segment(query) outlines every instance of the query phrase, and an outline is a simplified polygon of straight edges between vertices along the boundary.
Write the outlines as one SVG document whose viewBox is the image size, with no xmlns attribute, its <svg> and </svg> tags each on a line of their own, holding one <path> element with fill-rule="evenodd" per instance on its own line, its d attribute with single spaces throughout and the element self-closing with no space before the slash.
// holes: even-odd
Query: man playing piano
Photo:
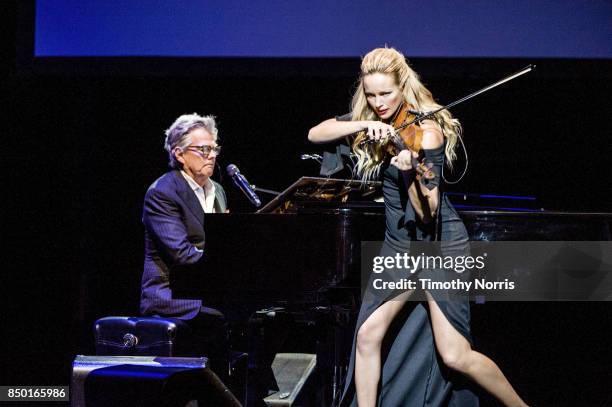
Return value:
<svg viewBox="0 0 612 407">
<path fill-rule="evenodd" d="M 205 255 L 204 245 L 205 241 L 204 223 L 205 213 L 226 213 L 226 195 L 221 185 L 211 179 L 220 150 L 217 140 L 217 130 L 214 117 L 194 114 L 180 116 L 166 131 L 165 146 L 169 156 L 170 171 L 160 177 L 150 186 L 145 195 L 142 220 L 145 228 L 145 240 L 144 271 L 142 276 L 140 310 L 143 315 L 176 318 L 185 321 L 193 330 L 194 356 L 209 356 L 213 370 L 223 379 L 227 371 L 228 343 L 224 316 L 220 311 L 203 306 L 201 300 L 175 299 L 169 284 L 169 274 L 181 268 L 196 265 L 202 261 Z"/>
</svg>

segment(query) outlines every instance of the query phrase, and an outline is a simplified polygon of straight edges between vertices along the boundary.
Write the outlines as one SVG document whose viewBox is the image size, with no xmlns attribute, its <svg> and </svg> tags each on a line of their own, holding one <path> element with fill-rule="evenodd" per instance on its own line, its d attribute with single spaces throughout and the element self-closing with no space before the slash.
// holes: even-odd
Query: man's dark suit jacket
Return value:
<svg viewBox="0 0 612 407">
<path fill-rule="evenodd" d="M 200 300 L 186 300 L 174 299 L 169 284 L 169 275 L 174 270 L 199 263 L 203 259 L 205 238 L 204 225 L 204 212 L 196 195 L 179 170 L 172 170 L 155 181 L 149 188 L 145 196 L 143 211 L 143 222 L 145 229 L 145 249 L 144 270 L 142 278 L 140 310 L 142 315 L 164 316 L 188 320 L 194 318 L 198 313 L 202 304 Z M 216 213 L 223 213 L 226 209 L 226 195 L 221 185 L 213 181 L 216 191 L 214 204 Z"/>
</svg>

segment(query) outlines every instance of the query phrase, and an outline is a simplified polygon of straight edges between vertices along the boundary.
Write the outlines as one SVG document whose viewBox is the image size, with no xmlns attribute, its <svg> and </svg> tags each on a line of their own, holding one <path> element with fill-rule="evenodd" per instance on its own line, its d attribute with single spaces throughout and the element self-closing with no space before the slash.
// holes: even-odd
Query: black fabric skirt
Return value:
<svg viewBox="0 0 612 407">
<path fill-rule="evenodd" d="M 446 368 L 436 352 L 427 303 L 411 297 L 390 326 L 383 343 L 381 377 L 379 383 L 379 406 L 454 406 L 471 407 L 478 406 L 478 399 L 472 390 L 474 385 L 456 373 Z M 454 255 L 469 254 L 468 234 L 463 223 L 447 200 L 443 198 L 438 215 L 435 234 L 440 242 L 442 255 Z M 467 294 L 431 291 L 432 296 L 448 320 L 459 333 L 472 343 L 470 332 L 470 309 L 469 298 Z M 361 326 L 378 307 L 391 298 L 386 298 L 365 291 L 356 325 L 351 354 L 341 406 L 357 406 L 354 383 L 354 373 L 357 332 Z M 395 247 L 385 242 L 379 255 L 392 256 L 399 252 L 410 252 L 410 245 L 407 241 L 403 248 Z M 425 270 L 423 276 L 437 279 L 450 278 L 450 275 L 443 276 L 444 271 Z M 430 240 L 427 236 L 421 233 L 419 237 Z M 469 278 L 468 274 L 463 274 L 461 278 Z"/>
</svg>

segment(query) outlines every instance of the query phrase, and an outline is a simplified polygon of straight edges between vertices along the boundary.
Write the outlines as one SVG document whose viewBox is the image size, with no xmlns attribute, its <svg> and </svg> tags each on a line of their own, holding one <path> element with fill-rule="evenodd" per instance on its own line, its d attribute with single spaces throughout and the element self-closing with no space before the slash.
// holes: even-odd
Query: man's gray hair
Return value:
<svg viewBox="0 0 612 407">
<path fill-rule="evenodd" d="M 201 116 L 196 113 L 182 115 L 176 119 L 174 123 L 165 131 L 166 138 L 164 147 L 169 155 L 169 165 L 173 168 L 182 168 L 182 164 L 175 157 L 173 150 L 178 147 L 184 150 L 191 144 L 191 138 L 187 135 L 193 130 L 199 128 L 205 128 L 213 137 L 216 142 L 218 131 L 214 116 L 210 115 L 206 116 Z"/>
</svg>

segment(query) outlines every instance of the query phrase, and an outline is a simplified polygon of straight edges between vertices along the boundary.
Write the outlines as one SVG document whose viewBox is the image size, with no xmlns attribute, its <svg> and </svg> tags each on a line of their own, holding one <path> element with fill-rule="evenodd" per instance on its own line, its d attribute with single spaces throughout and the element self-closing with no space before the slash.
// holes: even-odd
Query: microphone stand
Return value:
<svg viewBox="0 0 612 407">
<path fill-rule="evenodd" d="M 277 196 L 281 194 L 281 192 L 274 191 L 257 187 L 255 185 L 251 185 L 252 189 L 257 192 L 260 192 L 269 194 Z"/>
</svg>

